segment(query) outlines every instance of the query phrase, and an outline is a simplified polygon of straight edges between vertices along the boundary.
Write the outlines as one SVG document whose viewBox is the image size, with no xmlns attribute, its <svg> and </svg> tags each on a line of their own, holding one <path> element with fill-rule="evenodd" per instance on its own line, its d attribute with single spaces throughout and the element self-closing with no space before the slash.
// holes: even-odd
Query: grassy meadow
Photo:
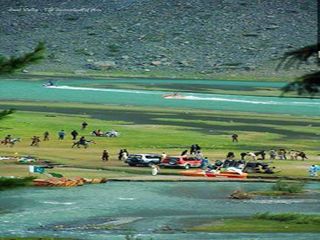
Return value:
<svg viewBox="0 0 320 240">
<path fill-rule="evenodd" d="M 276 149 L 281 148 L 301 150 L 306 152 L 309 158 L 305 161 L 297 160 L 274 160 L 270 165 L 275 166 L 278 173 L 266 176 L 292 177 L 307 178 L 309 165 L 319 162 L 319 148 L 317 141 L 320 130 L 319 119 L 284 115 L 274 115 L 252 114 L 231 112 L 184 110 L 119 106 L 102 106 L 86 104 L 0 102 L 0 108 L 4 109 L 13 108 L 18 109 L 15 113 L 1 120 L 0 135 L 2 139 L 8 134 L 23 139 L 13 147 L 0 145 L 0 151 L 3 156 L 15 156 L 31 155 L 43 160 L 48 160 L 55 163 L 69 166 L 69 168 L 59 167 L 51 170 L 70 176 L 80 175 L 86 177 L 94 177 L 98 176 L 111 177 L 129 176 L 135 174 L 150 174 L 149 168 L 129 167 L 117 159 L 119 150 L 124 147 L 131 153 L 160 153 L 165 152 L 169 155 L 178 155 L 192 144 L 197 143 L 202 147 L 203 154 L 208 157 L 211 162 L 224 159 L 228 151 L 234 151 L 238 160 L 240 152 Z M 0 164 L 0 176 L 28 176 L 27 165 L 18 164 L 13 160 L 2 160 Z M 97 143 L 92 145 L 88 148 L 71 148 L 73 142 L 70 133 L 74 129 L 78 131 L 80 136 L 85 136 L 87 140 L 93 140 Z M 97 129 L 104 131 L 115 129 L 122 134 L 117 138 L 93 137 L 90 132 Z M 50 131 L 50 141 L 41 141 L 39 147 L 30 146 L 32 136 L 40 136 L 42 140 L 44 131 Z M 106 148 L 110 155 L 110 160 L 106 162 L 101 162 L 101 153 Z M 179 169 L 162 169 L 162 174 L 178 174 Z M 239 143 L 232 143 L 230 135 L 235 132 L 239 135 Z M 58 140 L 58 131 L 63 129 L 66 133 L 65 140 Z M 89 125 L 85 130 L 80 130 L 82 121 L 87 121 Z"/>
</svg>

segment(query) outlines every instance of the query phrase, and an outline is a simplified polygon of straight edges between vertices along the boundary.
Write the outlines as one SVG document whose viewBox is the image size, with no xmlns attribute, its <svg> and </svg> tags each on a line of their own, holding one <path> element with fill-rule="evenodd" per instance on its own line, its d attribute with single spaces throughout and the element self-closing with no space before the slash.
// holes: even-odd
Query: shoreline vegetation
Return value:
<svg viewBox="0 0 320 240">
<path fill-rule="evenodd" d="M 255 215 L 250 217 L 238 218 L 233 218 L 216 220 L 211 223 L 194 227 L 188 230 L 194 231 L 209 232 L 253 232 L 257 233 L 280 232 L 284 232 L 282 233 L 291 232 L 304 232 L 313 233 L 320 232 L 319 226 L 320 222 L 320 215 L 318 214 L 311 215 L 295 213 L 259 213 Z"/>
<path fill-rule="evenodd" d="M 282 178 L 283 179 L 277 179 L 274 183 L 270 190 L 260 191 L 252 191 L 246 192 L 241 190 L 237 190 L 231 193 L 230 197 L 228 198 L 242 200 L 251 199 L 255 198 L 257 196 L 267 196 L 271 197 L 282 196 L 288 196 L 301 195 L 307 193 L 307 192 L 308 191 L 304 190 L 305 181 L 300 180 L 299 182 L 299 179 L 288 181 L 290 180 L 286 179 Z"/>
<path fill-rule="evenodd" d="M 282 76 L 276 75 L 271 76 L 266 74 L 261 75 L 245 73 L 229 74 L 224 73 L 204 74 L 196 72 L 192 73 L 176 72 L 158 71 L 159 72 L 128 71 L 122 71 L 110 70 L 106 72 L 95 72 L 77 73 L 70 71 L 71 72 L 39 71 L 31 71 L 27 73 L 21 73 L 17 72 L 13 74 L 7 75 L 1 75 L 0 79 L 28 79 L 41 80 L 56 77 L 66 79 L 82 78 L 103 79 L 136 79 L 134 78 L 148 79 L 153 78 L 151 79 L 194 80 L 222 80 L 229 81 L 227 80 L 236 81 L 255 81 L 260 80 L 270 82 L 289 82 L 301 75 L 295 74 L 291 76 L 287 74 Z"/>
<path fill-rule="evenodd" d="M 0 191 L 11 189 L 19 187 L 25 187 L 32 186 L 32 181 L 36 178 L 35 176 L 21 177 L 23 178 L 17 177 L 1 177 L 0 175 Z"/>
</svg>

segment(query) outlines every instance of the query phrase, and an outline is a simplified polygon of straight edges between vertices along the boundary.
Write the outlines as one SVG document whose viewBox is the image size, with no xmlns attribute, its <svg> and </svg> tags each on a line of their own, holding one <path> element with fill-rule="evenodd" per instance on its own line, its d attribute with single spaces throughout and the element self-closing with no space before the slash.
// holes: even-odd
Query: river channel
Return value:
<svg viewBox="0 0 320 240">
<path fill-rule="evenodd" d="M 265 233 L 261 234 L 247 233 L 206 233 L 185 231 L 190 227 L 227 217 L 248 216 L 261 212 L 274 212 L 278 213 L 285 212 L 316 213 L 320 210 L 319 185 L 315 183 L 306 185 L 307 190 L 315 191 L 302 196 L 274 198 L 268 197 L 259 197 L 255 199 L 242 201 L 229 199 L 228 197 L 232 191 L 239 189 L 247 191 L 256 190 L 265 190 L 270 189 L 271 183 L 217 182 L 109 182 L 101 185 L 88 185 L 76 188 L 26 188 L 3 191 L 0 195 L 0 230 L 1 236 L 50 236 L 69 237 L 77 239 L 123 239 L 127 236 L 132 236 L 141 239 L 194 239 L 272 239 L 276 240 L 297 239 L 318 239 L 316 234 L 306 233 L 293 234 L 285 233 Z"/>
</svg>

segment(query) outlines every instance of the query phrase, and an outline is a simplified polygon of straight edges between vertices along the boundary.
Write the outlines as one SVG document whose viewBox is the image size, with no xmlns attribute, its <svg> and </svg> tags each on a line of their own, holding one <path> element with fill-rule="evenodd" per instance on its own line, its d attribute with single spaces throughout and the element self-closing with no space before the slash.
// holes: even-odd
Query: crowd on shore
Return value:
<svg viewBox="0 0 320 240">
<path fill-rule="evenodd" d="M 225 160 L 229 161 L 236 159 L 257 161 L 258 160 L 266 160 L 267 158 L 270 160 L 286 160 L 288 159 L 293 160 L 297 160 L 299 159 L 304 160 L 308 159 L 308 158 L 305 152 L 297 150 L 287 150 L 283 148 L 275 149 L 255 151 L 241 152 L 238 158 L 233 151 L 226 154 Z M 95 140 L 87 140 L 85 136 L 79 136 L 79 132 L 74 129 L 70 133 L 72 140 L 74 141 L 72 147 L 82 147 L 87 148 L 91 144 L 95 144 Z M 197 144 L 192 144 L 189 149 L 183 150 L 179 156 L 191 155 L 198 159 L 201 159 L 205 162 L 209 162 L 207 158 L 203 156 L 201 147 Z M 31 137 L 31 141 L 30 146 L 35 147 L 39 147 L 41 141 L 51 141 L 52 137 L 49 131 L 44 131 L 42 140 L 40 136 L 35 136 Z M 0 143 L 12 147 L 18 142 L 20 142 L 20 138 L 15 138 L 8 134 L 4 138 Z M 125 162 L 129 155 L 128 149 L 120 149 L 118 156 L 118 160 Z M 110 158 L 110 154 L 106 148 L 102 151 L 101 160 L 106 163 Z M 63 129 L 57 132 L 57 139 L 62 142 L 66 137 L 66 133 Z M 233 133 L 231 136 L 232 143 L 239 143 L 239 138 L 238 134 Z M 102 136 L 102 132 L 99 130 L 95 130 L 91 132 L 91 135 L 97 137 Z M 86 122 L 81 123 L 81 130 L 85 130 L 89 124 Z M 115 137 L 119 136 L 116 130 L 111 130 L 111 136 Z M 164 159 L 167 155 L 163 152 L 160 159 Z"/>
</svg>

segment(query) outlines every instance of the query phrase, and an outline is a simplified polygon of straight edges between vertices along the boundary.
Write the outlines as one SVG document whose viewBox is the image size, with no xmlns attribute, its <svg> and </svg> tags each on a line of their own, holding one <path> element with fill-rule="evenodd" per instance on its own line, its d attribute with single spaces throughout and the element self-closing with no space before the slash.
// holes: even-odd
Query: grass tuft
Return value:
<svg viewBox="0 0 320 240">
<path fill-rule="evenodd" d="M 281 180 L 278 180 L 272 188 L 272 190 L 277 191 L 288 193 L 301 193 L 303 190 L 303 185 L 305 185 L 301 182 L 289 182 Z"/>
<path fill-rule="evenodd" d="M 296 213 L 286 213 L 274 214 L 267 212 L 263 213 L 261 213 L 254 215 L 254 219 L 267 220 L 277 221 L 282 222 L 286 222 L 298 224 L 320 224 L 320 216 L 318 215 L 308 215 Z"/>
</svg>

